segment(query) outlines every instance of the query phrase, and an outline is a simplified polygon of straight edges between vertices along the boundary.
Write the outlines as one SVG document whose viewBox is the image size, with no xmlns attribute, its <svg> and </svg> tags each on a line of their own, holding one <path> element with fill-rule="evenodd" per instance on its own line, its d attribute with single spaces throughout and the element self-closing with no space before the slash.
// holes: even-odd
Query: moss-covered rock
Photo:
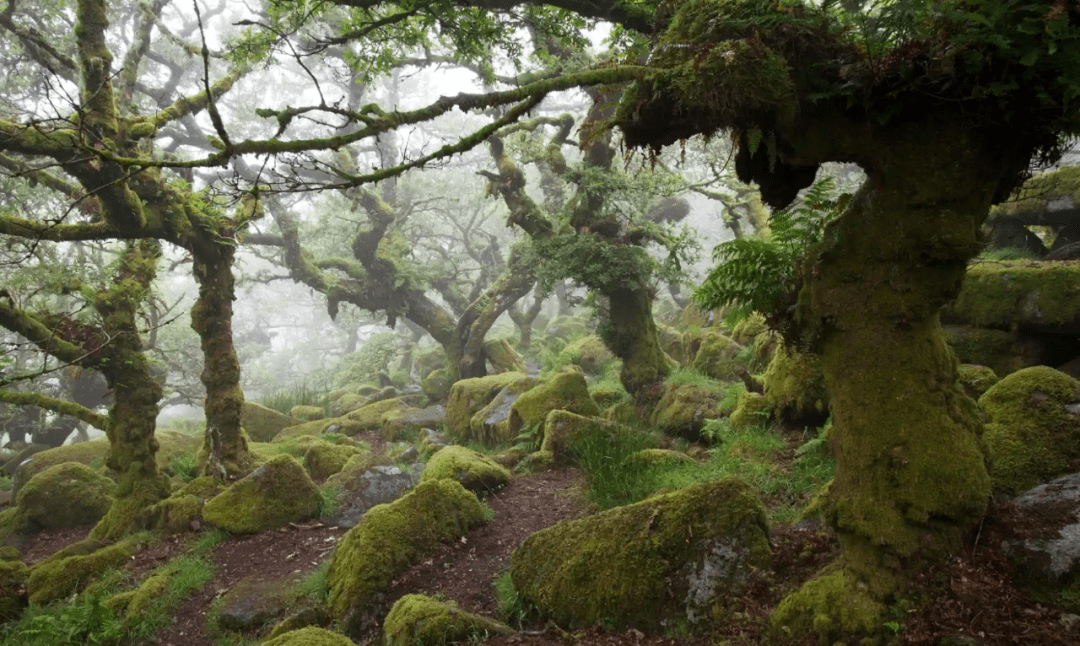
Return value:
<svg viewBox="0 0 1080 646">
<path fill-rule="evenodd" d="M 91 538 L 57 552 L 31 569 L 26 585 L 30 603 L 42 605 L 64 598 L 86 587 L 91 581 L 110 569 L 120 566 L 145 545 L 146 536 L 134 535 L 108 546 Z"/>
<path fill-rule="evenodd" d="M 244 401 L 241 410 L 241 424 L 252 440 L 259 442 L 268 442 L 282 429 L 302 423 L 302 419 L 292 417 L 253 402 Z"/>
<path fill-rule="evenodd" d="M 548 413 L 543 426 L 543 438 L 540 451 L 550 452 L 554 459 L 560 462 L 573 459 L 575 446 L 583 439 L 598 436 L 609 438 L 611 442 L 617 442 L 619 437 L 625 433 L 626 429 L 620 425 L 597 417 L 589 417 L 572 413 L 565 410 L 553 410 Z"/>
<path fill-rule="evenodd" d="M 288 427 L 278 432 L 272 439 L 271 443 L 289 442 L 295 438 L 331 434 L 340 434 L 346 436 L 352 436 L 364 431 L 373 430 L 365 425 L 365 421 L 356 421 L 346 417 L 335 418 L 318 420 Z"/>
<path fill-rule="evenodd" d="M 533 386 L 533 379 L 517 381 L 500 390 L 491 401 L 474 414 L 469 424 L 470 433 L 465 437 L 457 439 L 461 441 L 476 441 L 490 447 L 502 445 L 513 441 L 514 437 L 510 434 L 509 420 L 512 407 L 519 397 Z"/>
<path fill-rule="evenodd" d="M 180 533 L 196 529 L 202 517 L 202 509 L 206 500 L 198 496 L 174 494 L 168 498 L 152 505 L 146 511 L 146 520 L 142 524 L 145 529 L 160 531 L 167 533 Z"/>
<path fill-rule="evenodd" d="M 738 323 L 732 331 L 731 338 L 741 345 L 746 345 L 752 343 L 757 336 L 768 330 L 766 320 L 764 316 L 758 312 L 753 312 L 749 316 Z"/>
<path fill-rule="evenodd" d="M 666 435 L 684 438 L 693 441 L 701 440 L 701 431 L 707 419 L 714 419 L 730 414 L 731 410 L 724 410 L 721 405 L 724 394 L 719 386 L 704 385 L 691 383 L 674 383 L 665 385 L 660 398 L 652 410 L 651 423 Z"/>
<path fill-rule="evenodd" d="M 108 438 L 101 438 L 85 442 L 65 445 L 36 453 L 18 467 L 15 474 L 14 493 L 38 473 L 52 466 L 67 462 L 76 462 L 96 469 L 103 466 L 109 447 Z M 158 448 L 155 458 L 159 469 L 166 473 L 171 459 L 196 451 L 202 444 L 203 439 L 201 435 L 186 435 L 182 433 L 169 431 L 155 432 Z"/>
<path fill-rule="evenodd" d="M 743 348 L 740 344 L 717 330 L 707 330 L 703 337 L 693 360 L 692 368 L 714 379 L 728 381 L 737 379 L 737 372 L 740 365 L 736 359 L 736 355 Z"/>
<path fill-rule="evenodd" d="M 514 467 L 514 471 L 520 473 L 537 473 L 547 470 L 555 465 L 555 458 L 553 453 L 549 451 L 538 450 L 523 457 Z"/>
<path fill-rule="evenodd" d="M 384 621 L 383 631 L 384 645 L 389 646 L 442 646 L 446 644 L 458 643 L 500 634 L 509 635 L 515 632 L 504 624 L 482 616 L 466 612 L 451 603 L 446 603 L 426 596 L 413 594 L 403 596 L 394 605 Z"/>
<path fill-rule="evenodd" d="M 327 418 L 325 410 L 321 406 L 305 405 L 296 405 L 291 408 L 289 414 L 292 417 L 304 421 L 314 421 Z"/>
<path fill-rule="evenodd" d="M 464 489 L 455 479 L 437 479 L 422 483 L 408 494 L 389 504 L 373 507 L 341 540 L 332 558 L 328 576 L 332 613 L 349 634 L 357 634 L 372 627 L 379 616 L 384 594 L 395 576 L 442 542 L 457 539 L 470 529 L 483 523 L 485 515 L 483 507 L 472 493 Z"/>
<path fill-rule="evenodd" d="M 433 402 L 446 400 L 450 394 L 453 381 L 445 367 L 434 370 L 421 380 L 421 388 L 423 393 Z"/>
<path fill-rule="evenodd" d="M 311 445 L 304 454 L 304 466 L 313 481 L 318 483 L 324 481 L 331 476 L 339 472 L 352 457 L 362 451 L 358 447 L 347 445 L 339 445 L 326 442 L 321 442 Z"/>
<path fill-rule="evenodd" d="M 137 617 L 148 611 L 168 591 L 176 573 L 174 570 L 167 569 L 149 576 L 122 601 L 122 616 L 128 619 Z M 115 612 L 119 609 L 112 606 L 120 604 L 114 601 L 111 606 Z"/>
<path fill-rule="evenodd" d="M 649 448 L 634 453 L 629 456 L 625 464 L 628 469 L 645 469 L 662 466 L 673 466 L 683 464 L 692 464 L 696 461 L 688 455 L 679 451 L 669 449 Z"/>
<path fill-rule="evenodd" d="M 575 369 L 563 369 L 521 395 L 511 407 L 509 422 L 509 433 L 511 437 L 517 437 L 526 429 L 536 429 L 543 432 L 543 426 L 548 414 L 553 410 L 564 410 L 587 416 L 598 416 L 601 411 L 589 393 L 587 384 L 582 373 Z"/>
<path fill-rule="evenodd" d="M 734 430 L 741 430 L 759 425 L 768 420 L 771 409 L 767 400 L 762 394 L 750 392 L 744 392 L 740 396 L 735 409 L 731 414 L 730 419 L 731 425 Z"/>
<path fill-rule="evenodd" d="M 848 569 L 835 565 L 827 568 L 797 591 L 784 599 L 773 613 L 770 621 L 777 638 L 816 635 L 820 643 L 830 643 L 843 636 L 872 634 L 880 628 L 885 608 L 869 590 L 866 584 L 851 574 Z"/>
<path fill-rule="evenodd" d="M 591 396 L 601 410 L 605 410 L 619 404 L 630 402 L 633 398 L 625 389 L 620 382 L 605 380 L 592 386 L 589 391 Z"/>
<path fill-rule="evenodd" d="M 430 459 L 421 477 L 421 482 L 443 478 L 453 479 L 461 483 L 463 487 L 478 494 L 490 493 L 504 488 L 510 479 L 510 472 L 486 456 L 461 446 L 448 446 L 436 452 Z"/>
<path fill-rule="evenodd" d="M 520 355 L 511 345 L 508 339 L 487 339 L 483 345 L 483 350 L 492 368 L 495 373 L 514 372 L 523 373 L 527 371 L 525 363 Z"/>
<path fill-rule="evenodd" d="M 602 375 L 608 366 L 616 358 L 597 335 L 587 335 L 567 345 L 560 353 L 558 357 L 559 365 L 571 364 L 579 367 L 586 375 Z"/>
<path fill-rule="evenodd" d="M 20 560 L 2 560 L 0 564 L 0 624 L 19 618 L 25 603 L 23 589 L 29 576 L 29 567 Z"/>
<path fill-rule="evenodd" d="M 959 382 L 966 394 L 976 400 L 982 396 L 987 391 L 1000 380 L 996 373 L 988 367 L 984 366 L 968 364 L 963 364 L 958 367 Z"/>
<path fill-rule="evenodd" d="M 422 409 L 410 408 L 389 412 L 384 416 L 381 436 L 383 440 L 393 441 L 425 428 L 432 428 L 444 424 L 446 419 L 446 407 L 436 404 Z"/>
<path fill-rule="evenodd" d="M 1007 330 L 1015 326 L 1025 329 L 1060 332 L 1080 332 L 1080 261 L 1041 262 L 1040 261 L 1008 261 L 976 262 L 968 267 L 960 294 L 955 301 L 945 307 L 941 315 L 944 321 Z"/>
<path fill-rule="evenodd" d="M 987 414 L 988 422 L 983 439 L 991 467 L 991 476 L 995 489 L 1016 494 L 1038 485 L 1040 481 L 1076 471 L 1080 463 L 1080 381 L 1048 367 L 1037 366 L 1018 371 L 1004 378 L 986 392 L 979 400 L 979 407 Z"/>
<path fill-rule="evenodd" d="M 687 351 L 685 345 L 685 341 L 682 333 L 675 329 L 662 324 L 657 324 L 657 333 L 660 346 L 664 352 L 681 366 L 687 366 Z"/>
<path fill-rule="evenodd" d="M 287 632 L 262 642 L 261 646 L 355 646 L 354 642 L 341 634 L 317 627 L 310 626 Z"/>
<path fill-rule="evenodd" d="M 107 513 L 112 503 L 116 486 L 109 478 L 99 475 L 88 466 L 73 462 L 54 465 L 36 474 L 19 492 L 16 498 L 16 506 L 27 523 L 27 528 L 32 530 L 51 529 L 89 525 L 97 522 Z"/>
<path fill-rule="evenodd" d="M 782 346 L 776 352 L 764 376 L 764 396 L 770 410 L 775 418 L 785 420 L 796 426 L 820 426 L 829 416 L 829 398 L 820 359 L 813 355 L 798 352 Z"/>
<path fill-rule="evenodd" d="M 341 469 L 326 479 L 325 484 L 329 486 L 336 487 L 345 492 L 350 491 L 354 485 L 359 483 L 362 474 L 380 462 L 371 451 L 361 451 L 348 459 Z"/>
<path fill-rule="evenodd" d="M 365 401 L 364 397 L 354 392 L 344 392 L 335 397 L 331 397 L 329 405 L 330 413 L 335 417 L 340 417 L 362 406 Z"/>
<path fill-rule="evenodd" d="M 387 416 L 396 413 L 413 408 L 400 398 L 391 398 L 369 403 L 345 415 L 345 419 L 353 422 L 353 428 L 360 428 L 355 432 L 381 431 Z"/>
<path fill-rule="evenodd" d="M 512 554 L 510 573 L 523 602 L 536 608 L 541 615 L 567 627 L 589 626 L 599 622 L 650 629 L 683 624 L 700 627 L 724 601 L 744 590 L 750 570 L 768 565 L 770 554 L 765 509 L 747 484 L 731 477 L 716 481 L 695 485 L 633 505 L 612 509 L 584 519 L 561 523 L 533 534 Z"/>
<path fill-rule="evenodd" d="M 522 392 L 532 386 L 533 380 L 523 373 L 508 372 L 497 375 L 461 380 L 453 384 L 446 406 L 446 423 L 449 434 L 454 438 L 463 439 L 469 436 L 471 423 L 474 415 L 490 403 L 503 389 L 508 387 L 517 392 Z"/>
<path fill-rule="evenodd" d="M 255 533 L 309 519 L 318 515 L 321 497 L 318 489 L 299 463 L 289 455 L 279 455 L 259 467 L 205 504 L 203 511 L 203 518 L 212 525 L 235 534 Z"/>
<path fill-rule="evenodd" d="M 575 339 L 585 335 L 588 331 L 584 320 L 570 316 L 558 316 L 548 323 L 544 330 L 542 343 L 549 349 L 559 350 Z"/>
<path fill-rule="evenodd" d="M 987 366 L 1000 376 L 1005 376 L 1023 368 L 1038 365 L 1044 350 L 1043 343 L 1037 339 L 1011 331 L 955 325 L 943 326 L 947 342 L 961 363 Z"/>
</svg>

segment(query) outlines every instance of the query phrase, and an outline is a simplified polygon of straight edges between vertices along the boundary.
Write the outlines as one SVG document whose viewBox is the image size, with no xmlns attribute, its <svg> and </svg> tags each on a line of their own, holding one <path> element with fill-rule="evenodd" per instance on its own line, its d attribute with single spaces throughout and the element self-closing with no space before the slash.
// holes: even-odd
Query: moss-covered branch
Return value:
<svg viewBox="0 0 1080 646">
<path fill-rule="evenodd" d="M 79 363 L 88 357 L 91 350 L 61 336 L 59 330 L 52 329 L 38 318 L 19 308 L 6 298 L 6 291 L 0 290 L 0 326 L 21 335 L 33 343 L 42 351 L 62 361 L 69 363 Z"/>
<path fill-rule="evenodd" d="M 107 417 L 78 404 L 73 402 L 67 401 L 37 393 L 17 392 L 0 389 L 0 401 L 21 406 L 32 406 L 77 418 L 101 430 L 106 430 Z"/>
<path fill-rule="evenodd" d="M 236 68 L 211 85 L 209 95 L 206 91 L 187 97 L 182 97 L 176 100 L 173 104 L 149 118 L 151 123 L 157 128 L 190 115 L 195 115 L 207 108 L 211 99 L 217 100 L 231 90 L 235 83 L 248 72 L 248 68 Z M 132 163 L 140 163 L 148 160 L 127 160 Z M 192 164 L 195 165 L 218 165 L 222 162 L 218 161 L 212 164 Z M 177 164 L 158 164 L 168 166 Z M 215 154 L 214 158 L 221 157 Z"/>
</svg>

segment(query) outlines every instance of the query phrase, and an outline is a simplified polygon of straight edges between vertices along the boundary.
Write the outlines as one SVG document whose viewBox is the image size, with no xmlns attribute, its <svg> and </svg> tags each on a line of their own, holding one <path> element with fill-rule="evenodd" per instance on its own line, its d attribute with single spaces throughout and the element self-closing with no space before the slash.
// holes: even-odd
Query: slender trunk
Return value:
<svg viewBox="0 0 1080 646">
<path fill-rule="evenodd" d="M 662 381 L 671 368 L 660 345 L 652 312 L 652 297 L 647 288 L 614 288 L 604 292 L 609 304 L 600 331 L 605 344 L 623 363 L 620 378 L 625 390 L 639 400 L 644 395 L 648 386 Z"/>
<path fill-rule="evenodd" d="M 158 447 L 154 434 L 162 388 L 152 376 L 137 326 L 138 307 L 148 292 L 156 274 L 156 264 L 160 249 L 157 242 L 148 240 L 130 244 L 121 261 L 121 265 L 113 287 L 97 295 L 94 305 L 103 320 L 102 329 L 110 340 L 103 348 L 98 366 L 114 395 L 106 430 L 110 445 L 105 464 L 118 475 L 118 485 L 114 502 L 108 513 L 91 532 L 92 539 L 112 540 L 135 529 L 143 511 L 170 494 L 171 488 L 167 477 L 159 472 L 155 457 Z"/>
<path fill-rule="evenodd" d="M 202 468 L 204 473 L 223 479 L 240 476 L 247 472 L 252 465 L 252 457 L 248 451 L 247 441 L 241 429 L 240 418 L 244 398 L 240 383 L 240 367 L 232 336 L 232 304 L 235 299 L 232 266 L 235 247 L 222 243 L 214 246 L 213 250 L 194 253 L 194 274 L 199 284 L 199 298 L 191 310 L 192 328 L 199 334 L 204 358 L 204 368 L 200 376 L 206 391 L 204 410 L 207 424 L 204 448 L 205 457 Z"/>
</svg>

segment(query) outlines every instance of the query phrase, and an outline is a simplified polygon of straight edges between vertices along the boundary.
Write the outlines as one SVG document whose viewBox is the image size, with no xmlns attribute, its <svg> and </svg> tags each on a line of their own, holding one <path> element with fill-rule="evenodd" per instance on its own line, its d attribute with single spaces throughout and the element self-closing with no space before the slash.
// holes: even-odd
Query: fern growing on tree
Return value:
<svg viewBox="0 0 1080 646">
<path fill-rule="evenodd" d="M 724 242 L 714 247 L 713 256 L 717 264 L 693 296 L 694 302 L 703 309 L 710 310 L 731 306 L 725 321 L 732 326 L 756 311 L 762 313 L 773 329 L 779 329 L 789 309 L 796 301 L 800 282 L 798 268 L 808 246 L 821 240 L 826 224 L 839 212 L 842 205 L 835 197 L 835 184 L 832 178 L 826 177 L 813 184 L 796 204 L 787 209 L 774 211 L 770 218 L 770 231 L 767 237 L 752 239 L 741 238 Z"/>
</svg>

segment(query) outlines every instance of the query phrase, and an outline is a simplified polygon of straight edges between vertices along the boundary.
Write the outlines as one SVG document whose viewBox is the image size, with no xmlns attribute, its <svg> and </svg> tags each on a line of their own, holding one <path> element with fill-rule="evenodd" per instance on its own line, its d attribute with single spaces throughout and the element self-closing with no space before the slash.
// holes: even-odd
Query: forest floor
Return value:
<svg viewBox="0 0 1080 646">
<path fill-rule="evenodd" d="M 1021 523 L 1007 503 L 992 508 L 963 551 L 950 562 L 917 575 L 908 597 L 919 601 L 916 609 L 895 611 L 895 637 L 889 644 L 936 646 L 946 637 L 965 637 L 970 640 L 947 642 L 959 646 L 1066 646 L 1080 643 L 1080 618 L 1038 604 L 1012 584 L 1013 571 L 1002 553 L 1002 540 Z M 441 547 L 397 577 L 387 592 L 386 609 L 404 594 L 422 594 L 456 602 L 462 609 L 504 619 L 493 580 L 507 571 L 513 550 L 530 534 L 560 521 L 578 518 L 594 511 L 584 494 L 584 476 L 574 468 L 564 467 L 514 478 L 506 488 L 486 498 L 495 515 L 492 522 L 469 532 L 461 540 Z M 494 646 L 564 646 L 571 644 L 606 646 L 679 646 L 784 644 L 791 646 L 816 645 L 814 636 L 796 636 L 777 642 L 764 635 L 769 615 L 784 595 L 798 587 L 839 554 L 837 542 L 816 523 L 804 522 L 793 526 L 777 525 L 772 528 L 773 567 L 753 573 L 747 592 L 729 602 L 730 613 L 708 636 L 648 635 L 636 630 L 608 631 L 601 627 L 569 633 L 553 625 L 523 623 L 518 635 L 490 638 L 482 643 Z M 292 576 L 299 580 L 326 564 L 345 529 L 311 521 L 251 536 L 226 538 L 212 548 L 213 579 L 179 605 L 171 620 L 149 644 L 165 646 L 234 646 L 257 643 L 260 634 L 238 635 L 214 629 L 212 619 L 217 599 L 244 577 L 275 578 Z M 127 567 L 132 581 L 139 581 L 151 570 L 192 549 L 196 535 L 171 535 L 155 542 L 134 557 Z M 85 538 L 89 527 L 41 533 L 23 550 L 22 558 L 30 564 L 69 544 Z"/>
</svg>

